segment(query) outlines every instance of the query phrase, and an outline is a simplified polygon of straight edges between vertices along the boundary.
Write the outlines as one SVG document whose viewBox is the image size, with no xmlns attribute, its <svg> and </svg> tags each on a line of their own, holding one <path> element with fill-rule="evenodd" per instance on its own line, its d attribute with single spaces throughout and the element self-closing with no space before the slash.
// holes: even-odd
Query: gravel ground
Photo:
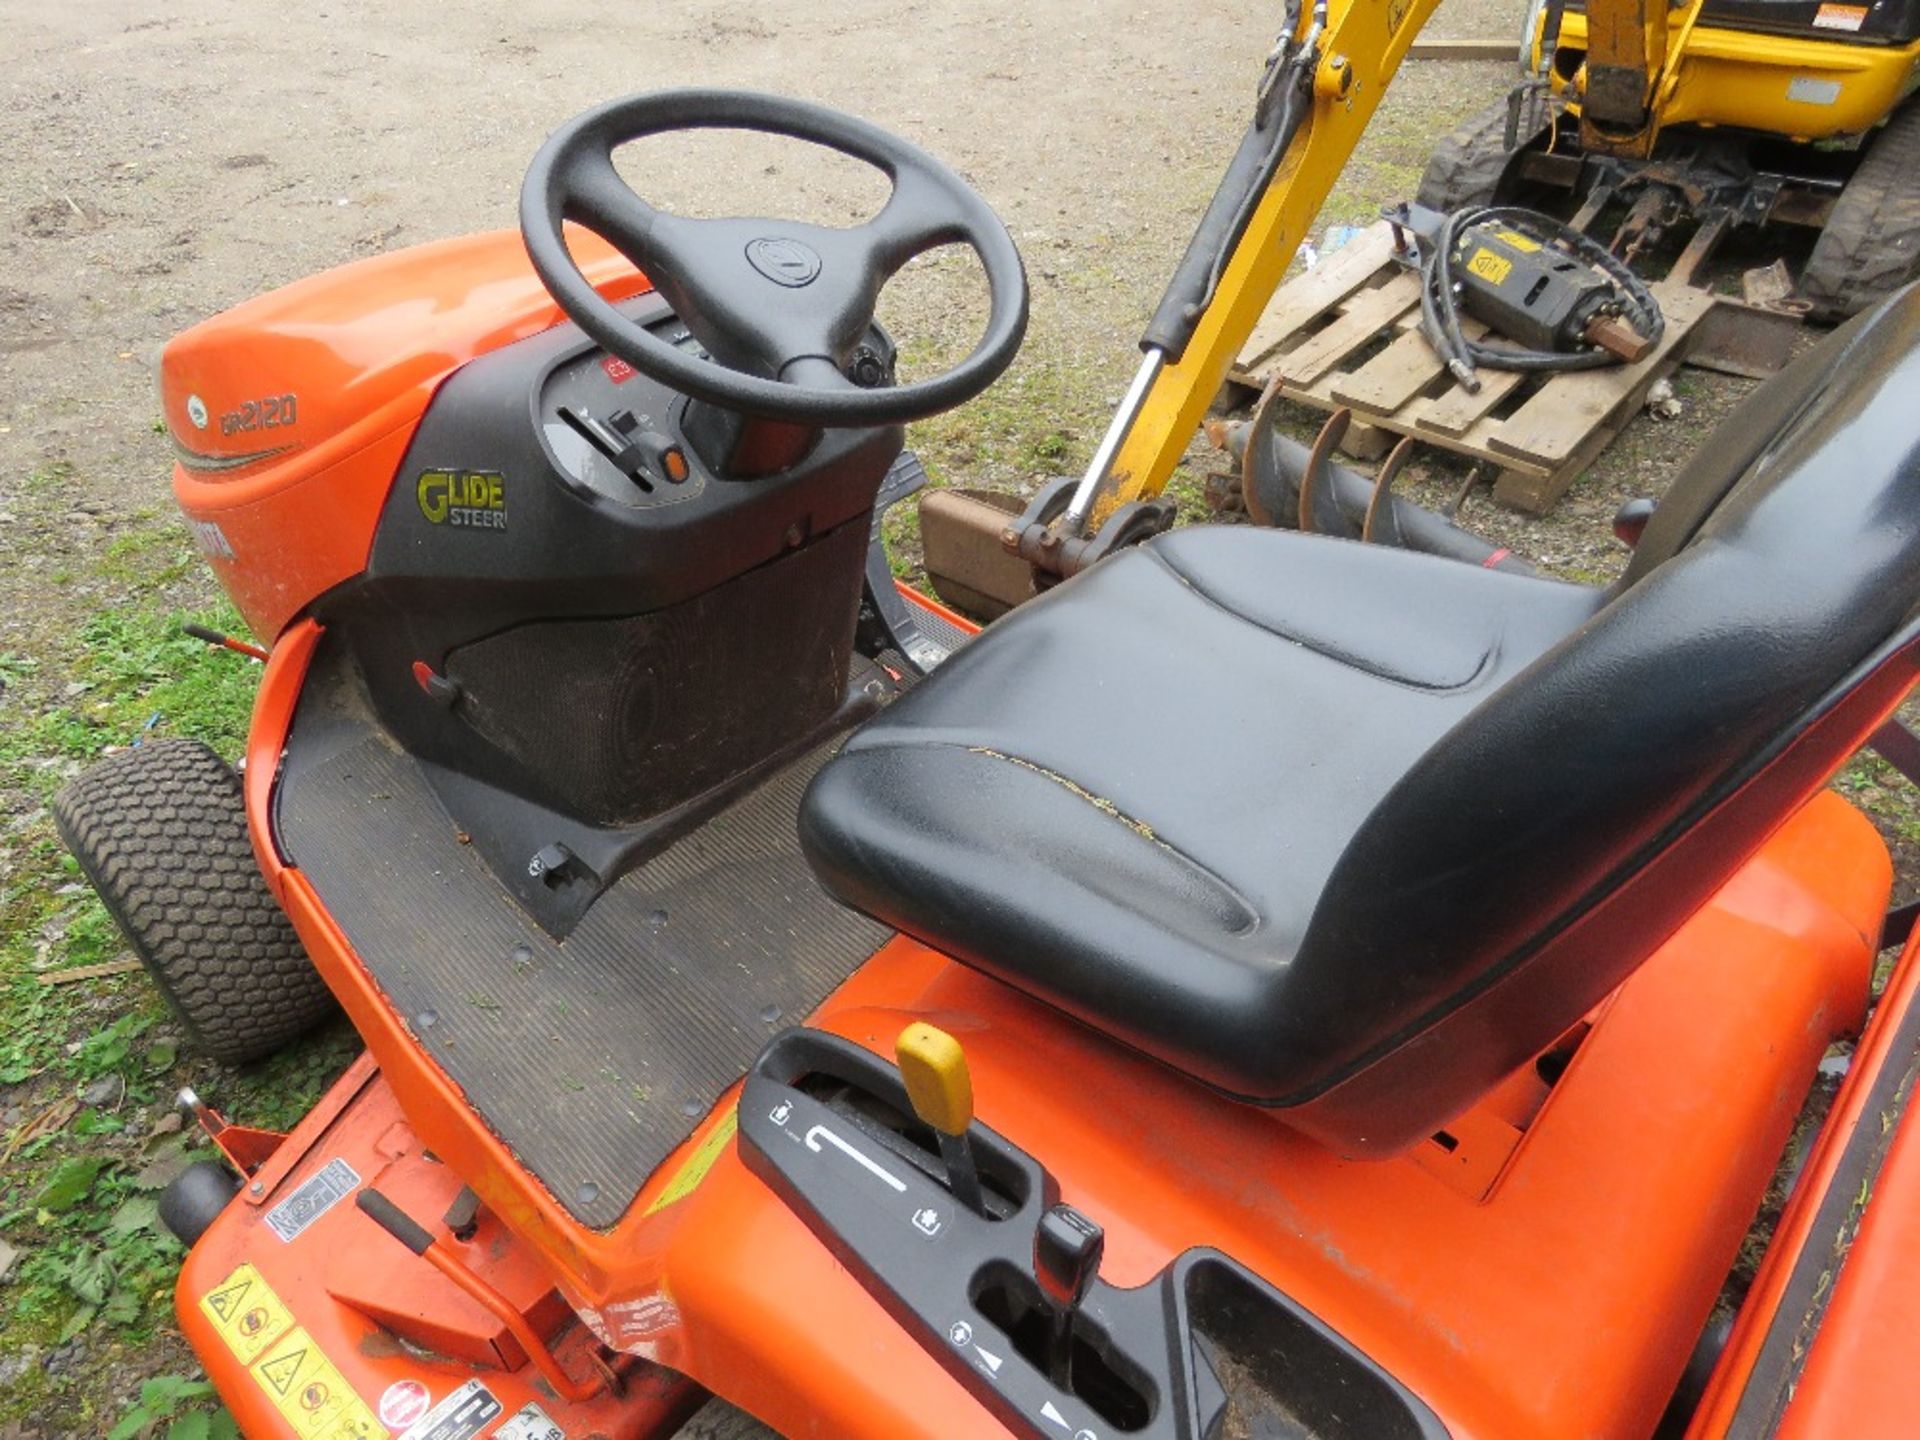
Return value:
<svg viewBox="0 0 1920 1440">
<path fill-rule="evenodd" d="M 831 7 L 746 7 L 709 0 L 592 8 L 529 0 L 509 8 L 462 0 L 409 8 L 340 0 L 267 11 L 231 0 L 172 10 L 120 0 L 61 6 L 0 0 L 7 64 L 0 120 L 0 578 L 0 656 L 55 656 L 78 626 L 131 598 L 160 609 L 205 605 L 214 592 L 168 516 L 167 445 L 157 430 L 152 378 L 160 346 L 179 329 L 255 293 L 330 265 L 445 235 L 511 224 L 521 171 L 547 130 L 587 104 L 645 87 L 701 83 L 781 89 L 852 109 L 921 143 L 960 167 L 1009 221 L 1035 284 L 1031 335 L 1022 359 L 992 396 L 914 433 L 937 478 L 1021 489 L 1082 464 L 1134 363 L 1133 340 L 1236 138 L 1279 7 L 1146 7 L 1107 0 L 988 0 L 958 8 L 921 0 L 844 0 Z M 1605 524 L 1622 497 L 1654 491 L 1743 389 L 1737 382 L 1689 376 L 1679 421 L 1638 421 L 1547 521 L 1526 521 L 1474 502 L 1468 520 L 1568 574 L 1602 579 L 1621 563 Z M 628 158 L 627 171 L 663 202 L 697 212 L 787 213 L 841 220 L 876 199 L 871 179 L 777 141 L 655 144 Z M 1505 65 L 1427 62 L 1408 65 L 1322 219 L 1350 224 L 1411 193 L 1433 138 L 1501 91 Z M 0 1400 L 27 1370 L 85 1371 L 58 1411 L 0 1423 L 0 1438 L 85 1433 L 147 1377 L 190 1367 L 178 1339 L 162 1329 L 144 1349 L 89 1347 L 86 1337 L 49 1351 L 0 1355 Z M 910 269 L 884 310 L 913 365 L 932 366 L 967 342 L 980 311 L 967 265 L 937 259 Z M 50 832 L 27 791 L 9 780 L 0 880 L 17 884 Z M 75 680 L 60 662 L 11 673 L 0 726 L 49 713 Z M 1513 0 L 1457 0 L 1430 33 L 1504 37 L 1518 18 Z M 153 553 L 155 571 L 136 577 L 105 559 Z M 1890 798 L 1889 832 L 1903 843 L 1913 820 Z M 23 1114 L 46 1097 L 22 1089 L 3 1098 Z M 1454 484 L 1458 471 L 1435 464 L 1429 494 Z M 1196 449 L 1187 485 L 1212 463 Z"/>
</svg>

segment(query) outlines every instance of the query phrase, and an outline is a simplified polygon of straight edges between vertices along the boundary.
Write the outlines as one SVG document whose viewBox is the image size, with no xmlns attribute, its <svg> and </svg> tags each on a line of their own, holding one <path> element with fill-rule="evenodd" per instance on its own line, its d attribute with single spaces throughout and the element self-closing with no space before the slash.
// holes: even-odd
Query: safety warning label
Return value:
<svg viewBox="0 0 1920 1440">
<path fill-rule="evenodd" d="M 274 1407 L 300 1440 L 386 1440 L 390 1432 L 381 1424 L 303 1328 L 296 1326 L 253 1367 L 253 1374 Z"/>
<path fill-rule="evenodd" d="M 216 1332 L 244 1366 L 248 1366 L 293 1325 L 291 1314 L 252 1265 L 244 1263 L 199 1301 L 201 1310 L 211 1320 Z"/>
</svg>

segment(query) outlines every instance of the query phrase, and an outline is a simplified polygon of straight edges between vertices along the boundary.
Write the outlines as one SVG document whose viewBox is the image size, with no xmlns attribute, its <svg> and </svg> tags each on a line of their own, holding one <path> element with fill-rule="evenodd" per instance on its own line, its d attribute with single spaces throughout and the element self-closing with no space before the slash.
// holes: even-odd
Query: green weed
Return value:
<svg viewBox="0 0 1920 1440">
<path fill-rule="evenodd" d="M 108 1434 L 106 1440 L 145 1440 L 156 1436 L 163 1440 L 238 1440 L 238 1428 L 230 1414 L 222 1408 L 211 1413 L 201 1407 L 214 1398 L 212 1386 L 208 1382 L 177 1376 L 160 1376 L 143 1383 L 137 1401 Z"/>
</svg>

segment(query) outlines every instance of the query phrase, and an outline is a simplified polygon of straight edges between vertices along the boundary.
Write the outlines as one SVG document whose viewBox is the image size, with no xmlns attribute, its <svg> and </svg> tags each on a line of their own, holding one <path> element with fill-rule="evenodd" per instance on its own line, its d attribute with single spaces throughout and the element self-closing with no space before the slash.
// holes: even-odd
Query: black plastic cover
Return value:
<svg viewBox="0 0 1920 1440">
<path fill-rule="evenodd" d="M 1055 1334 L 1051 1309 L 1032 1273 L 1036 1235 L 1058 1199 L 1058 1184 L 1035 1159 L 977 1121 L 967 1136 L 984 1177 L 1000 1201 L 984 1216 L 959 1205 L 944 1184 L 932 1133 L 916 1126 L 897 1068 L 841 1037 L 801 1028 L 770 1043 L 749 1073 L 738 1110 L 742 1161 L 780 1194 L 889 1311 L 965 1386 L 1017 1434 L 1083 1440 L 1216 1440 L 1229 1435 L 1296 1435 L 1321 1440 L 1445 1440 L 1443 1424 L 1406 1387 L 1303 1307 L 1218 1250 L 1191 1249 L 1138 1289 L 1122 1289 L 1093 1276 L 1065 1334 L 1073 1354 L 1070 1384 L 1056 1382 L 1041 1358 Z"/>
<path fill-rule="evenodd" d="M 873 500 L 904 438 L 898 428 L 820 432 L 794 465 L 753 481 L 720 477 L 682 440 L 687 402 L 562 326 L 473 360 L 442 384 L 413 438 L 385 507 L 365 574 L 322 599 L 316 613 L 351 653 L 381 719 L 407 753 L 425 762 L 443 801 L 514 894 L 557 934 L 646 846 L 673 837 L 652 830 L 801 751 L 850 718 L 848 684 Z M 688 336 L 656 296 L 626 303 L 625 312 L 680 345 Z M 553 843 L 565 844 L 579 863 L 534 872 L 533 857 Z M 686 470 L 678 481 L 651 462 L 677 448 Z"/>
</svg>

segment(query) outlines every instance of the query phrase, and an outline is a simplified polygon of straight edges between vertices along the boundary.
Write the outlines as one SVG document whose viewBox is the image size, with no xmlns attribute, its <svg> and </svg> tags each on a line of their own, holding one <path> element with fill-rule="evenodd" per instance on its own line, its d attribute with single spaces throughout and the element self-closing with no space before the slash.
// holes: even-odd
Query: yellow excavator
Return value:
<svg viewBox="0 0 1920 1440">
<path fill-rule="evenodd" d="M 1798 296 L 1817 317 L 1841 319 L 1877 302 L 1920 273 L 1920 106 L 1910 100 L 1920 62 L 1920 5 L 1910 0 L 1690 0 L 1533 0 L 1521 27 L 1520 58 L 1526 77 L 1509 97 L 1474 115 L 1440 144 L 1423 178 L 1419 200 L 1439 211 L 1530 196 L 1544 187 L 1572 193 L 1581 204 L 1576 226 L 1588 226 L 1615 201 L 1627 208 L 1611 243 L 1624 252 L 1642 251 L 1677 229 L 1689 236 L 1678 263 L 1689 277 L 1728 232 L 1741 226 L 1794 225 L 1819 231 L 1799 277 Z"/>
<path fill-rule="evenodd" d="M 1920 276 L 1920 100 L 1911 96 L 1920 67 L 1920 0 L 1682 0 L 1531 0 L 1518 48 L 1526 80 L 1438 143 L 1417 195 L 1420 206 L 1447 213 L 1533 200 L 1548 186 L 1576 197 L 1570 231 L 1589 231 L 1605 214 L 1626 211 L 1605 247 L 1632 262 L 1684 228 L 1691 233 L 1668 276 L 1692 279 L 1721 240 L 1738 227 L 1793 223 L 1820 231 L 1798 282 L 1805 308 L 1820 319 L 1851 316 Z M 1162 492 L 1391 79 L 1440 0 L 1302 6 L 1294 0 L 1267 63 L 1252 122 L 1140 342 L 1144 358 L 1085 474 L 1047 487 L 1000 538 L 1043 587 L 1172 522 Z"/>
</svg>

